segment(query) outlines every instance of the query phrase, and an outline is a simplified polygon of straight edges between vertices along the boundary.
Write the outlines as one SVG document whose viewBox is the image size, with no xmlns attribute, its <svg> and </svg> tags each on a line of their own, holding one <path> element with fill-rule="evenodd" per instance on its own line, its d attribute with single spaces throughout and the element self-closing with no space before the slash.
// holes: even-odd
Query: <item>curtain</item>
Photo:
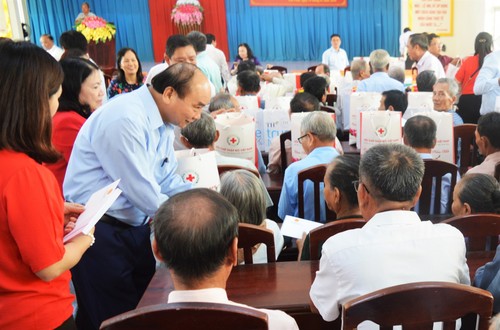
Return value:
<svg viewBox="0 0 500 330">
<path fill-rule="evenodd" d="M 227 23 L 229 52 L 232 60 L 237 54 L 237 45 L 244 42 L 248 43 L 257 57 L 267 61 L 316 61 L 320 62 L 322 53 L 331 46 L 329 36 L 334 33 L 340 34 L 342 41 L 341 48 L 345 49 L 350 60 L 356 56 L 368 56 L 372 50 L 380 48 L 385 49 L 394 56 L 399 56 L 399 39 L 401 20 L 400 15 L 401 5 L 400 0 L 349 0 L 347 8 L 329 7 L 250 7 L 250 0 L 225 0 Z"/>
<path fill-rule="evenodd" d="M 149 0 L 150 15 L 151 20 L 154 56 L 156 62 L 162 61 L 164 56 L 166 41 L 170 35 L 180 33 L 171 19 L 171 12 L 176 2 L 175 0 Z M 213 33 L 216 37 L 217 43 L 217 47 L 223 51 L 228 57 L 228 49 L 226 19 L 225 6 L 224 0 L 201 0 L 200 4 L 204 9 L 204 19 L 202 25 L 202 32 L 207 33 Z"/>
<path fill-rule="evenodd" d="M 142 0 L 111 0 L 103 1 L 89 0 L 91 11 L 110 22 L 114 23 L 117 29 L 116 40 L 116 51 L 123 47 L 130 47 L 136 50 L 141 61 L 153 61 L 152 37 L 151 30 L 148 1 Z M 31 37 L 33 43 L 40 44 L 39 39 L 42 34 L 49 33 L 53 36 L 57 45 L 61 33 L 74 28 L 74 20 L 81 11 L 81 0 L 27 0 L 27 4 L 32 33 Z"/>
</svg>

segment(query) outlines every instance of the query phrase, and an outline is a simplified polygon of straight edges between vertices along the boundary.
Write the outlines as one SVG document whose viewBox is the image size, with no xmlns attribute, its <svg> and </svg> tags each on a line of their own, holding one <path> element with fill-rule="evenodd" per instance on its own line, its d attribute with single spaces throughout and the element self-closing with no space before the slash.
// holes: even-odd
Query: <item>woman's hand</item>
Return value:
<svg viewBox="0 0 500 330">
<path fill-rule="evenodd" d="M 85 210 L 84 206 L 80 204 L 74 203 L 65 202 L 64 207 L 64 235 L 68 234 L 70 232 L 74 229 L 78 216 Z"/>
</svg>

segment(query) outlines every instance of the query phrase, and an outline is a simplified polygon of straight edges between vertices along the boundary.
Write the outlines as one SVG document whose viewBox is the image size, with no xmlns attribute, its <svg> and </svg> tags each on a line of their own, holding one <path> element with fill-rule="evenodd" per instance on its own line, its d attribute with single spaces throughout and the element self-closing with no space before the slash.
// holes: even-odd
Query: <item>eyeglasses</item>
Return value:
<svg viewBox="0 0 500 330">
<path fill-rule="evenodd" d="M 308 134 L 315 135 L 317 134 L 310 132 L 308 133 L 307 133 L 297 139 L 300 144 L 302 144 L 302 139 L 308 136 Z"/>
<path fill-rule="evenodd" d="M 356 181 L 352 181 L 352 183 L 356 192 L 358 192 L 359 186 L 359 185 L 363 183 L 359 180 L 354 180 Z M 366 185 L 363 184 L 363 186 L 368 194 L 370 194 L 369 190 L 367 189 Z"/>
</svg>

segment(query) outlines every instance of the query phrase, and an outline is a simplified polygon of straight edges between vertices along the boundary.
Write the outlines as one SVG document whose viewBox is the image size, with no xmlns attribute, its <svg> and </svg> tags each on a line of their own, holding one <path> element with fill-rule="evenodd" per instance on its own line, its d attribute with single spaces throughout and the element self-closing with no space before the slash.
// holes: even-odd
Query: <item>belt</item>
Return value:
<svg viewBox="0 0 500 330">
<path fill-rule="evenodd" d="M 121 221 L 114 217 L 105 214 L 101 217 L 100 222 L 101 222 L 117 227 L 124 228 L 128 229 L 134 227 L 130 225 Z"/>
</svg>

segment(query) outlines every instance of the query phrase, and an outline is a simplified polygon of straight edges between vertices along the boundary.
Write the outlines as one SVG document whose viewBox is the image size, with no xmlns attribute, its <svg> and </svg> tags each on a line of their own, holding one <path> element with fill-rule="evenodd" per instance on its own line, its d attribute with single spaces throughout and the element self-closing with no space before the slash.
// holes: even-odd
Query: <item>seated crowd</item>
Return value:
<svg viewBox="0 0 500 330">
<path fill-rule="evenodd" d="M 174 286 L 167 302 L 210 302 L 249 307 L 229 300 L 225 286 L 233 268 L 244 263 L 238 244 L 238 223 L 248 223 L 273 232 L 276 260 L 295 244 L 281 234 L 280 225 L 286 216 L 299 217 L 299 172 L 319 164 L 327 167 L 320 190 L 320 218 L 314 216 L 313 182 L 306 181 L 304 191 L 304 219 L 323 223 L 351 219 L 364 219 L 364 226 L 334 235 L 322 244 L 318 271 L 309 291 L 311 309 L 326 321 L 338 319 L 344 303 L 358 296 L 395 285 L 423 281 L 440 281 L 471 285 L 464 235 L 452 225 L 420 220 L 419 206 L 426 161 L 433 158 L 439 124 L 423 112 L 402 120 L 402 143 L 381 143 L 358 155 L 345 154 L 339 139 L 349 127 L 344 118 L 349 109 L 344 96 L 356 92 L 381 94 L 375 109 L 405 113 L 409 106 L 403 71 L 392 67 L 389 53 L 382 49 L 373 50 L 368 59 L 356 59 L 349 63 L 338 34 L 331 35 L 332 48 L 323 53 L 322 64 L 300 76 L 300 87 L 280 72 L 265 71 L 246 43 L 240 44 L 238 56 L 231 70 L 220 61 L 220 53 L 214 52 L 215 36 L 198 32 L 168 37 L 163 62 L 144 74 L 136 50 L 124 47 L 117 54 L 117 76 L 106 77 L 88 55 L 85 37 L 71 30 L 59 37 L 64 53 L 47 52 L 29 43 L 0 39 L 0 91 L 0 183 L 4 195 L 0 201 L 1 287 L 4 301 L 0 305 L 0 328 L 98 329 L 104 320 L 136 308 L 155 272 L 155 259 L 166 264 Z M 441 187 L 432 186 L 431 196 L 441 190 L 440 215 L 458 216 L 481 213 L 500 214 L 500 187 L 496 177 L 500 161 L 500 113 L 470 101 L 471 110 L 456 110 L 464 83 L 444 75 L 458 62 L 432 49 L 439 38 L 436 34 L 412 34 L 407 43 L 409 57 L 416 63 L 418 92 L 432 92 L 433 111 L 448 114 L 453 126 L 464 125 L 464 119 L 476 118 L 475 143 L 484 160 L 472 166 L 453 188 L 450 174 L 443 175 Z M 259 131 L 245 136 L 227 135 L 221 120 L 233 115 L 238 120 L 250 117 L 245 106 L 239 106 L 243 96 L 255 97 L 260 110 L 276 99 L 286 100 L 285 111 L 292 131 L 292 116 L 301 115 L 296 138 L 280 147 L 280 136 L 269 136 L 265 154 L 258 148 Z M 178 172 L 176 151 L 183 149 L 206 149 L 214 154 L 217 165 L 229 165 L 241 168 L 221 174 L 218 192 L 199 186 Z M 64 242 L 93 193 L 118 180 L 122 193 L 93 227 Z M 471 284 L 494 293 L 494 313 L 500 312 L 500 247 L 492 261 L 478 269 Z M 299 329 L 296 320 L 280 310 L 258 309 L 268 316 L 269 329 Z M 272 175 L 283 179 L 279 199 L 272 201 L 264 182 Z M 309 260 L 310 236 L 297 240 L 298 260 Z M 267 263 L 266 246 L 260 243 L 253 248 L 253 263 Z M 252 141 L 250 160 L 238 147 L 244 138 Z M 489 64 L 484 47 L 476 51 L 480 59 L 478 69 Z M 328 94 L 336 89 L 337 104 L 327 104 Z M 74 320 L 72 313 L 75 293 L 78 309 Z M 54 40 L 50 35 L 44 35 L 44 46 Z M 327 208 L 335 213 L 335 219 L 326 218 Z M 228 153 L 221 143 L 230 144 L 232 153 Z M 298 147 L 302 158 L 291 157 Z M 481 84 L 485 72 L 479 72 L 477 80 Z M 350 75 L 338 75 L 349 66 Z M 488 98 L 491 91 L 477 91 Z M 272 206 L 278 216 L 270 218 Z M 75 287 L 70 293 L 70 279 Z"/>
</svg>

